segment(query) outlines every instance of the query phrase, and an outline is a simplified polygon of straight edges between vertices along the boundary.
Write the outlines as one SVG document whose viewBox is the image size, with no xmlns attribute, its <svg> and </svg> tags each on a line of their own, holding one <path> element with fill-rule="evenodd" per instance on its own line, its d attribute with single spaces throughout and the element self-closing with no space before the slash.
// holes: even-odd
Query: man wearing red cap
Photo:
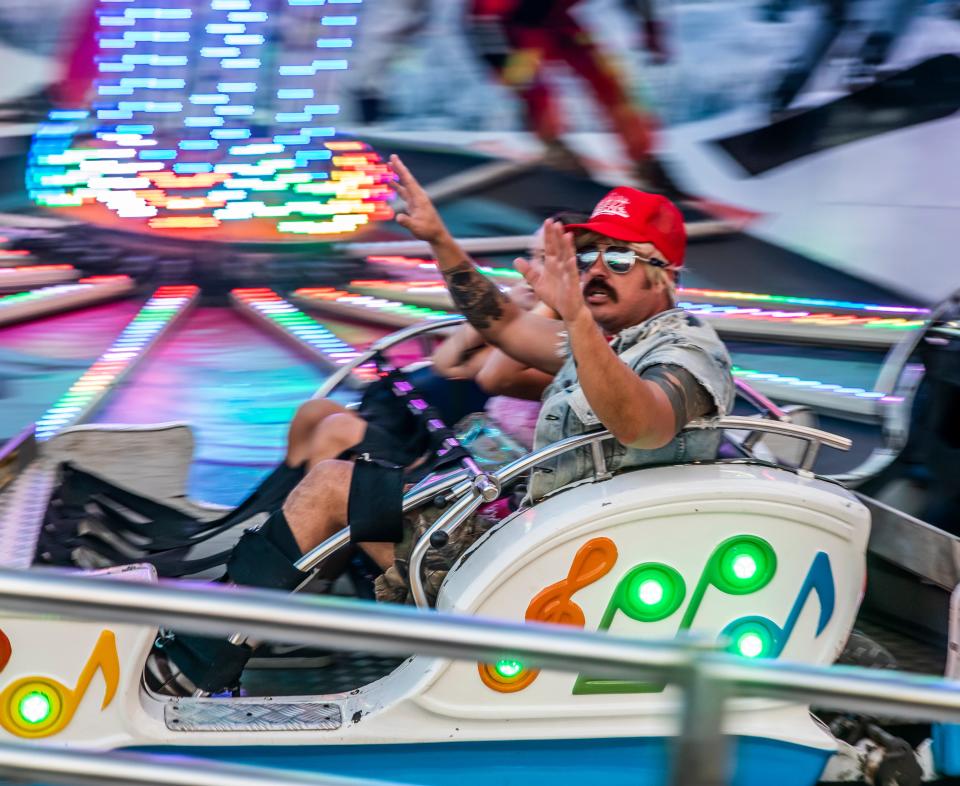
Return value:
<svg viewBox="0 0 960 786">
<path fill-rule="evenodd" d="M 519 361 L 557 376 L 544 394 L 535 436 L 535 449 L 570 436 L 605 427 L 618 439 L 605 445 L 610 471 L 648 464 L 710 459 L 715 457 L 721 435 L 710 430 L 679 434 L 686 424 L 699 417 L 729 413 L 734 391 L 729 355 L 712 328 L 674 305 L 675 278 L 683 263 L 686 244 L 684 221 L 678 209 L 665 197 L 624 187 L 614 189 L 598 203 L 588 222 L 564 228 L 549 220 L 545 226 L 543 260 L 517 260 L 517 266 L 542 302 L 553 308 L 561 322 L 520 311 L 478 270 L 451 237 L 425 192 L 396 156 L 391 163 L 399 178 L 397 189 L 408 207 L 397 220 L 417 237 L 430 242 L 454 302 L 485 339 Z M 562 486 L 591 476 L 593 465 L 588 448 L 565 454 L 534 473 L 529 492 L 534 501 Z"/>
</svg>

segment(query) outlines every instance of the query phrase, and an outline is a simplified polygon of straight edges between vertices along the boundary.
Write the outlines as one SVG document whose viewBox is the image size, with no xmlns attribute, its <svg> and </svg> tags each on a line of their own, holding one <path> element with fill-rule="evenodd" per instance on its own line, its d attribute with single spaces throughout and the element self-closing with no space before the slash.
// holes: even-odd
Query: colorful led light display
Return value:
<svg viewBox="0 0 960 786">
<path fill-rule="evenodd" d="M 287 334 L 332 365 L 344 365 L 357 358 L 360 351 L 343 341 L 312 317 L 306 314 L 268 288 L 234 289 L 231 294 L 236 301 Z M 369 381 L 377 376 L 376 365 L 369 363 L 360 366 L 352 372 L 360 381 Z"/>
<path fill-rule="evenodd" d="M 813 391 L 834 396 L 855 399 L 864 399 L 873 400 L 882 404 L 900 403 L 904 401 L 904 397 L 891 395 L 883 392 L 871 391 L 856 387 L 846 387 L 838 384 L 828 383 L 816 380 L 809 380 L 734 366 L 732 372 L 734 376 L 755 384 L 760 383 L 778 387 L 784 390 L 792 389 Z"/>
<path fill-rule="evenodd" d="M 800 297 L 742 292 L 679 287 L 678 292 L 687 297 L 699 297 L 728 300 L 759 301 L 786 305 L 806 307 L 856 310 L 860 311 L 908 314 L 924 316 L 930 313 L 928 308 L 874 304 L 833 299 Z"/>
<path fill-rule="evenodd" d="M 74 279 L 80 277 L 80 272 L 70 264 L 54 264 L 52 265 L 38 265 L 7 267 L 0 267 L 0 290 L 8 290 Z"/>
<path fill-rule="evenodd" d="M 788 322 L 800 324 L 834 327 L 854 326 L 873 329 L 903 331 L 917 329 L 925 323 L 923 319 L 906 319 L 902 317 L 887 317 L 861 316 L 854 314 L 836 314 L 825 312 L 770 310 L 732 305 L 721 305 L 680 301 L 677 305 L 695 314 L 714 320 L 746 320 Z"/>
<path fill-rule="evenodd" d="M 386 317 L 389 324 L 406 325 L 425 320 L 440 320 L 454 315 L 449 312 L 420 306 L 410 305 L 382 298 L 354 293 L 329 287 L 303 288 L 294 291 L 294 296 L 305 300 L 332 304 L 343 309 L 352 311 L 360 318 Z"/>
<path fill-rule="evenodd" d="M 137 220 L 153 230 L 218 230 L 233 222 L 255 221 L 281 235 L 346 235 L 373 221 L 390 218 L 390 170 L 364 142 L 338 139 L 332 122 L 340 107 L 317 99 L 331 92 L 333 74 L 347 68 L 343 53 L 354 45 L 343 30 L 356 24 L 356 16 L 294 4 L 281 9 L 267 0 L 199 0 L 189 3 L 150 0 L 101 0 L 97 98 L 90 109 L 54 110 L 34 136 L 27 176 L 28 190 L 38 205 L 79 209 L 99 204 L 123 219 Z M 317 34 L 304 43 L 305 29 Z"/>
<path fill-rule="evenodd" d="M 124 373 L 128 372 L 172 322 L 184 312 L 197 296 L 198 288 L 194 286 L 161 286 L 103 354 L 36 423 L 36 438 L 41 441 L 49 438 L 62 429 L 78 422 L 93 409 Z"/>
<path fill-rule="evenodd" d="M 909 315 L 915 315 L 922 318 L 928 316 L 930 312 L 928 308 L 867 303 L 833 299 L 804 297 L 685 287 L 678 287 L 676 293 L 697 303 L 703 303 L 703 299 L 711 300 L 763 302 L 778 305 L 786 305 L 807 308 L 821 308 Z M 366 257 L 368 262 L 394 267 L 437 272 L 435 260 L 397 255 L 374 255 Z M 492 267 L 479 264 L 479 269 L 492 277 L 517 280 L 523 277 L 513 268 Z M 418 286 L 425 287 L 438 284 L 439 279 L 392 282 L 387 283 L 398 288 Z M 719 309 L 727 306 L 714 306 Z"/>
<path fill-rule="evenodd" d="M 54 285 L 0 297 L 0 325 L 29 316 L 29 317 L 44 316 L 58 310 L 83 306 L 117 296 L 133 288 L 133 281 L 126 275 L 87 277 L 75 283 Z"/>
<path fill-rule="evenodd" d="M 921 320 L 867 313 L 836 313 L 763 309 L 758 307 L 680 301 L 677 305 L 706 319 L 724 336 L 743 336 L 748 338 L 808 341 L 818 343 L 875 347 L 886 347 L 898 341 L 904 333 L 919 328 L 925 323 Z M 440 280 L 424 280 L 393 281 L 381 279 L 352 280 L 350 288 L 375 297 L 385 297 L 395 293 L 396 297 L 406 303 L 435 308 L 451 308 L 452 304 L 448 290 Z M 510 280 L 495 278 L 496 273 L 487 275 L 504 287 Z"/>
</svg>

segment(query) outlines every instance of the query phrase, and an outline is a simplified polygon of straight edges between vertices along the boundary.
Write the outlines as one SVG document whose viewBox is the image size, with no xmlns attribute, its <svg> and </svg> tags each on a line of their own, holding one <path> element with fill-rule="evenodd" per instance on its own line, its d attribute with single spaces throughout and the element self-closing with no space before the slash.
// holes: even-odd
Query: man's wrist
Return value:
<svg viewBox="0 0 960 786">
<path fill-rule="evenodd" d="M 444 258 L 455 257 L 461 262 L 462 253 L 456 241 L 447 229 L 444 226 L 443 229 L 434 237 L 428 241 L 435 254 L 439 261 Z"/>
<path fill-rule="evenodd" d="M 583 332 L 598 329 L 592 315 L 584 304 L 573 314 L 563 319 L 568 332 L 572 335 L 576 332 Z"/>
</svg>

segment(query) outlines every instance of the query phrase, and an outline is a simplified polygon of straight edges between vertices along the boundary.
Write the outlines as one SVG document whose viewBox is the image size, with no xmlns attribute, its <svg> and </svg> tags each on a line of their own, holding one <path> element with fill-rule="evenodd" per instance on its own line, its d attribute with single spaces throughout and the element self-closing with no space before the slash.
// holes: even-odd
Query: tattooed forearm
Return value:
<svg viewBox="0 0 960 786">
<path fill-rule="evenodd" d="M 452 298 L 458 309 L 478 331 L 490 328 L 491 324 L 504 316 L 504 307 L 509 300 L 492 281 L 478 271 L 470 261 L 463 261 L 455 267 L 444 271 L 443 274 Z"/>
</svg>

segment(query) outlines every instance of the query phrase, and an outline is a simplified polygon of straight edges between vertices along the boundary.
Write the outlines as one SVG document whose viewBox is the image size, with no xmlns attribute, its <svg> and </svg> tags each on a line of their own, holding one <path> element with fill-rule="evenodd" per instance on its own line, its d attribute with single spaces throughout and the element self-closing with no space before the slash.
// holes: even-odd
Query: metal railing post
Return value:
<svg viewBox="0 0 960 786">
<path fill-rule="evenodd" d="M 702 668 L 699 658 L 695 658 L 688 672 L 678 682 L 684 693 L 680 732 L 674 743 L 671 765 L 671 786 L 724 786 L 729 780 L 729 741 L 723 732 L 723 719 L 727 694 L 727 686 L 708 671 Z"/>
</svg>

